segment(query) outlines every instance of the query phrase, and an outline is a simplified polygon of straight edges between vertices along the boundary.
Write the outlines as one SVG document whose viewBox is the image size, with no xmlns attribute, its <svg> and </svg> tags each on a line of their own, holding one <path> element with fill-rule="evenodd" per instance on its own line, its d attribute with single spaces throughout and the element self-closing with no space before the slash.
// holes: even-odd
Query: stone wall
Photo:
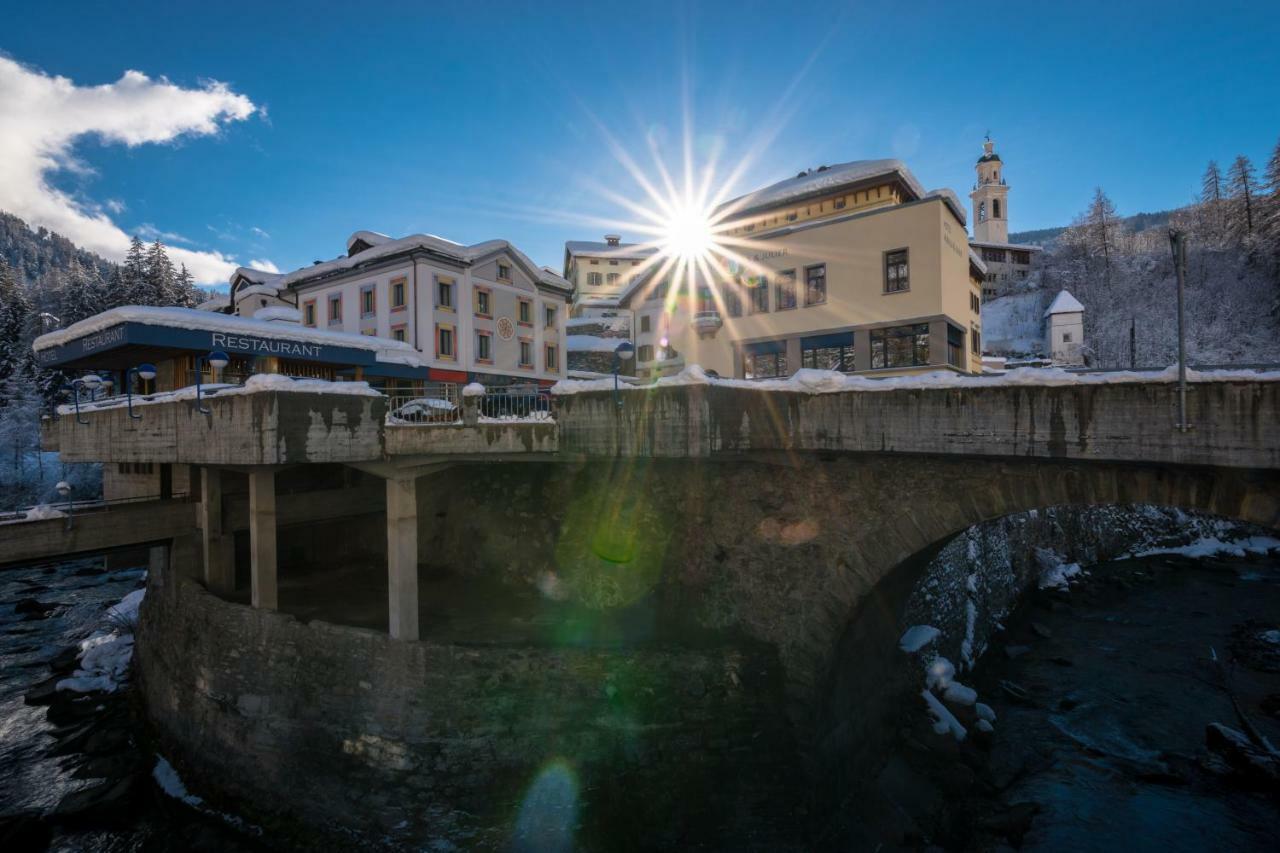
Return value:
<svg viewBox="0 0 1280 853">
<path fill-rule="evenodd" d="M 707 456 L 749 452 L 838 451 L 1121 461 L 1266 469 L 1280 469 L 1280 382 L 1192 382 L 1188 397 L 1188 416 L 1195 429 L 1185 432 L 1176 429 L 1177 386 L 1171 382 L 1047 385 L 1002 385 L 814 394 L 713 384 L 674 386 L 624 392 L 621 410 L 608 392 L 563 395 L 559 399 L 560 452 L 570 455 Z"/>
<path fill-rule="evenodd" d="M 153 577 L 142 612 L 137 657 L 142 695 L 163 747 L 193 790 L 267 827 L 274 841 L 419 849 L 434 841 L 443 849 L 510 849 L 516 836 L 526 843 L 565 831 L 583 849 L 618 849 L 638 839 L 671 847 L 691 847 L 732 834 L 744 838 L 743 849 L 786 849 L 780 839 L 801 789 L 787 769 L 796 754 L 778 710 L 781 690 L 777 667 L 768 651 L 750 644 L 612 649 L 469 646 L 392 641 L 382 633 L 312 622 L 221 601 L 190 581 Z M 297 820 L 312 826 L 319 836 L 298 835 Z"/>
</svg>

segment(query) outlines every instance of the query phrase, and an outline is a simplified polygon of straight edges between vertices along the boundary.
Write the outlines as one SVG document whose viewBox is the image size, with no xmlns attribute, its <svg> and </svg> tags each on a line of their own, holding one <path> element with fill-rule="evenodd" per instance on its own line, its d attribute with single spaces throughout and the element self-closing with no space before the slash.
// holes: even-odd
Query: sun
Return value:
<svg viewBox="0 0 1280 853">
<path fill-rule="evenodd" d="M 660 238 L 662 252 L 668 256 L 682 260 L 687 263 L 693 263 L 712 254 L 717 244 L 713 227 L 713 213 L 693 202 L 681 201 L 671 206 L 663 226 L 663 233 Z"/>
</svg>

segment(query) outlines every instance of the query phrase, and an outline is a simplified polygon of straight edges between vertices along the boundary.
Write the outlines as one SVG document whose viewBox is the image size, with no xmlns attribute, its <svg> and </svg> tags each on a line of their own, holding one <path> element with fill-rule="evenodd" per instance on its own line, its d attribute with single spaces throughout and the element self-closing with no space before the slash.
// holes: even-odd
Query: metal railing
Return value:
<svg viewBox="0 0 1280 853">
<path fill-rule="evenodd" d="M 456 383 L 426 383 L 421 393 L 388 395 L 387 422 L 391 424 L 453 424 L 462 422 L 461 397 Z"/>
<path fill-rule="evenodd" d="M 480 421 L 553 421 L 552 397 L 547 389 L 536 386 L 523 385 L 500 388 L 488 388 L 478 404 Z"/>
<path fill-rule="evenodd" d="M 187 501 L 192 498 L 187 492 L 174 492 L 167 497 L 160 495 L 149 495 L 110 499 L 94 498 L 80 500 L 60 498 L 45 504 L 0 512 L 0 523 L 25 520 L 28 511 L 42 506 L 65 514 L 69 512 L 78 515 L 91 513 L 108 512 L 115 508 L 136 504 L 163 500 L 170 501 Z M 32 520 L 45 520 L 37 518 Z"/>
</svg>

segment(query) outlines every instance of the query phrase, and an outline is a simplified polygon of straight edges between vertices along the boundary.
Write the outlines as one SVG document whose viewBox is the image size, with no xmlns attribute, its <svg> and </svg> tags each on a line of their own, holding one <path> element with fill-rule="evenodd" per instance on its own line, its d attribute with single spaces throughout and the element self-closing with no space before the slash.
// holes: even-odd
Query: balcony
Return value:
<svg viewBox="0 0 1280 853">
<path fill-rule="evenodd" d="M 722 316 L 718 310 L 696 312 L 693 317 L 692 325 L 700 338 L 714 337 L 723 324 Z"/>
</svg>

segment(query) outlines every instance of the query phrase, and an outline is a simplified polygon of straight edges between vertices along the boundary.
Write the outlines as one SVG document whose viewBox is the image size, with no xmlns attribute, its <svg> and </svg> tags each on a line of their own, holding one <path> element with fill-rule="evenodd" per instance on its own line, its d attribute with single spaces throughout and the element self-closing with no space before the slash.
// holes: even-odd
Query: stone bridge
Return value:
<svg viewBox="0 0 1280 853">
<path fill-rule="evenodd" d="M 974 524 L 1035 508 L 1157 503 L 1280 528 L 1280 381 L 1203 381 L 1192 385 L 1189 431 L 1176 428 L 1175 386 L 1165 382 L 931 388 L 813 394 L 714 384 L 633 390 L 562 395 L 554 423 L 386 426 L 380 398 L 278 393 L 210 400 L 211 416 L 178 409 L 143 428 L 110 411 L 87 415 L 111 440 L 63 418 L 51 437 L 66 458 L 196 464 L 201 470 L 196 520 L 206 590 L 177 577 L 145 611 L 141 657 L 148 708 L 179 754 L 209 765 L 243 797 L 269 802 L 279 779 L 304 780 L 290 807 L 315 819 L 343 810 L 346 785 L 325 786 L 334 766 L 369 790 L 400 790 L 418 814 L 459 807 L 452 793 L 535 770 L 530 744 L 550 743 L 604 780 L 657 737 L 664 743 L 633 771 L 660 781 L 688 772 L 671 745 L 716 743 L 754 755 L 765 749 L 751 732 L 792 739 L 811 770 L 833 742 L 857 741 L 858 731 L 833 732 L 823 710 L 841 640 L 883 596 L 896 568 Z M 383 578 L 358 575 L 337 593 L 343 604 L 370 589 L 386 603 L 377 632 L 341 626 L 341 611 L 301 623 L 291 591 L 319 579 L 284 567 L 295 586 L 277 590 L 277 561 L 291 523 L 323 553 L 339 539 L 366 541 L 388 568 Z M 248 524 L 248 590 L 237 584 L 231 533 Z M 522 713 L 491 692 L 495 683 L 512 684 L 521 708 L 565 707 L 560 716 Z M 369 819 L 387 827 L 405 818 L 397 803 L 382 803 Z M 571 634 L 550 639 L 514 630 L 514 625 L 556 624 Z M 455 575 L 474 601 L 452 600 L 443 574 Z M 461 739 L 452 721 L 462 717 L 490 735 Z M 334 697 L 311 709 L 294 688 L 305 667 L 308 697 Z M 750 773 L 730 773 L 710 786 L 764 783 Z M 503 590 L 516 592 L 519 619 L 504 622 Z M 496 701 L 501 725 L 475 714 Z M 766 728 L 784 707 L 787 733 Z M 153 587 L 184 569 L 174 558 L 175 572 L 153 572 Z M 184 659 L 194 648 L 208 667 Z M 463 634 L 479 624 L 492 636 Z M 243 743 L 260 744 L 266 763 Z M 420 779 L 409 768 L 434 767 Z"/>
</svg>

